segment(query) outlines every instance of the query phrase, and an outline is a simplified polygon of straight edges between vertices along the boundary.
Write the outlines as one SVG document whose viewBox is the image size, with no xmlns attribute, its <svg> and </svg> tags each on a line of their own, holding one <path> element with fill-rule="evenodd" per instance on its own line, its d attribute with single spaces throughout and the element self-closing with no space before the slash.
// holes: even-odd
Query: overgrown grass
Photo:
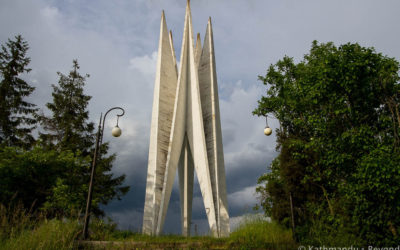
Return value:
<svg viewBox="0 0 400 250">
<path fill-rule="evenodd" d="M 175 235 L 165 235 L 156 237 L 116 229 L 116 224 L 110 221 L 106 222 L 99 219 L 92 219 L 90 226 L 90 232 L 91 240 L 96 241 L 106 241 L 111 243 L 79 246 L 80 248 L 101 249 L 149 248 L 161 248 L 175 249 L 179 248 L 198 249 L 294 249 L 298 246 L 292 239 L 292 235 L 290 231 L 272 222 L 268 222 L 261 217 L 254 217 L 250 218 L 246 218 L 234 232 L 227 238 L 215 238 L 208 236 L 186 237 Z M 82 226 L 77 219 L 56 219 L 48 220 L 40 216 L 33 216 L 28 212 L 19 207 L 12 209 L 0 205 L 0 249 L 55 249 L 59 250 L 66 249 L 77 249 L 78 247 L 76 240 L 81 232 Z"/>
<path fill-rule="evenodd" d="M 23 208 L 22 204 L 13 205 L 13 206 L 10 205 L 7 207 L 0 203 L 0 243 L 6 239 L 15 237 L 25 230 L 30 229 L 35 225 L 35 221 L 32 220 L 32 216 Z"/>
<path fill-rule="evenodd" d="M 248 249 L 297 249 L 297 243 L 293 240 L 292 233 L 289 229 L 284 228 L 276 223 L 268 221 L 262 215 L 257 217 L 249 217 L 244 219 L 236 230 L 232 232 L 230 236 L 227 240 L 229 245 L 233 248 Z"/>
<path fill-rule="evenodd" d="M 55 249 L 59 250 L 66 249 L 74 249 L 74 239 L 79 229 L 77 221 L 62 221 L 54 219 L 53 220 L 45 221 L 41 222 L 38 226 L 31 230 L 25 230 L 15 237 L 9 239 L 4 241 L 0 249 L 19 249 L 23 250 L 28 249 Z"/>
<path fill-rule="evenodd" d="M 298 227 L 298 231 L 302 237 L 300 240 L 303 245 L 324 246 L 322 245 L 328 246 L 345 247 L 352 246 L 361 248 L 363 247 L 369 247 L 359 236 L 355 235 L 355 231 L 353 227 L 349 226 L 347 227 L 343 226 L 345 223 L 332 223 L 331 221 L 313 220 L 311 226 Z"/>
<path fill-rule="evenodd" d="M 142 243 L 141 247 L 155 247 L 178 248 L 183 246 L 193 249 L 199 248 L 204 249 L 296 249 L 298 245 L 293 239 L 291 230 L 284 228 L 276 223 L 268 221 L 262 216 L 249 216 L 244 218 L 236 230 L 233 231 L 229 237 L 220 239 L 208 236 L 186 237 L 175 235 L 150 236 L 132 232 L 115 230 L 114 226 L 103 224 L 101 222 L 92 228 L 93 231 L 92 238 L 94 240 L 113 241 L 118 243 L 118 241 L 127 243 L 131 242 Z M 108 231 L 108 233 L 104 234 L 99 238 L 100 234 L 95 232 L 96 231 Z M 107 249 L 118 247 L 118 245 L 107 246 Z M 178 246 L 173 244 L 182 244 Z"/>
<path fill-rule="evenodd" d="M 80 227 L 77 220 L 59 220 L 55 219 L 51 220 L 46 220 L 45 217 L 39 214 L 34 215 L 22 207 L 22 205 L 17 205 L 5 207 L 4 205 L 0 204 L 0 249 L 19 249 L 23 250 L 28 249 L 72 249 L 74 246 L 74 241 L 79 231 Z"/>
</svg>

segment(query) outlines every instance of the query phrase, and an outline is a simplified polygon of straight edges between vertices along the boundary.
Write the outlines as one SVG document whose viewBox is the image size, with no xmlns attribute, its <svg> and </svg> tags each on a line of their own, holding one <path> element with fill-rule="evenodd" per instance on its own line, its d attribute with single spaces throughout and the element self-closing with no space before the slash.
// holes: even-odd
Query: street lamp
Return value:
<svg viewBox="0 0 400 250">
<path fill-rule="evenodd" d="M 95 148 L 93 160 L 92 164 L 90 180 L 88 194 L 85 214 L 84 221 L 83 235 L 83 239 L 87 239 L 88 233 L 88 229 L 90 217 L 91 204 L 92 200 L 93 187 L 95 168 L 96 168 L 97 158 L 100 153 L 99 147 L 102 143 L 104 128 L 105 119 L 108 113 L 113 110 L 118 109 L 122 111 L 122 113 L 117 115 L 117 122 L 116 126 L 112 129 L 112 134 L 115 138 L 120 136 L 122 132 L 118 125 L 119 117 L 123 116 L 125 113 L 124 109 L 123 109 L 119 107 L 115 107 L 110 109 L 105 113 L 105 114 L 102 121 L 102 114 L 101 114 L 98 128 Z"/>
<path fill-rule="evenodd" d="M 272 130 L 269 126 L 268 123 L 268 118 L 266 114 L 266 126 L 264 130 L 264 134 L 267 136 L 271 135 L 272 134 Z"/>
<path fill-rule="evenodd" d="M 292 234 L 295 240 L 296 240 L 295 231 L 294 212 L 294 209 L 292 196 L 292 192 L 289 192 L 289 198 L 291 213 L 291 218 L 292 230 Z M 266 119 L 266 126 L 264 130 L 264 134 L 267 136 L 271 135 L 272 133 L 272 129 L 269 127 L 268 122 L 268 117 L 269 116 L 265 115 Z"/>
</svg>

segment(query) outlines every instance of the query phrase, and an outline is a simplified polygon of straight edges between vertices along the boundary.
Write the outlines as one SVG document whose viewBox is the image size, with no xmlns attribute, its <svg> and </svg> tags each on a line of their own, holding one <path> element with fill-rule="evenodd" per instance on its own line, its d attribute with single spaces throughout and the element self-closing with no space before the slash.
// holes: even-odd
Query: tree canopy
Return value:
<svg viewBox="0 0 400 250">
<path fill-rule="evenodd" d="M 37 110 L 35 107 L 36 105 L 29 102 L 25 99 L 36 89 L 29 84 L 20 76 L 32 70 L 28 68 L 30 62 L 30 58 L 26 56 L 27 51 L 29 47 L 27 42 L 18 34 L 13 40 L 9 39 L 5 45 L 1 45 L 0 58 L 0 144 L 4 144 L 8 146 L 17 146 L 30 147 L 34 141 L 31 131 L 35 128 L 36 120 L 34 116 Z"/>
<path fill-rule="evenodd" d="M 50 116 L 41 115 L 40 120 L 45 132 L 40 132 L 40 138 L 45 148 L 61 152 L 66 151 L 74 152 L 76 158 L 85 158 L 92 159 L 95 138 L 94 129 L 94 123 L 88 121 L 89 115 L 87 108 L 91 96 L 85 95 L 84 91 L 84 87 L 86 79 L 89 75 L 82 76 L 79 72 L 79 65 L 77 60 L 73 60 L 72 69 L 67 76 L 58 71 L 59 78 L 58 85 L 53 85 L 52 102 L 46 104 L 47 108 L 52 112 Z M 83 211 L 86 201 L 91 165 L 84 164 L 70 168 L 68 172 L 58 177 L 45 204 L 45 208 L 59 214 L 69 213 L 72 208 Z M 94 192 L 92 208 L 96 214 L 100 215 L 104 213 L 100 208 L 99 204 L 106 204 L 111 200 L 115 198 L 120 199 L 121 196 L 128 192 L 129 186 L 121 186 L 125 179 L 125 175 L 115 176 L 111 172 L 115 155 L 106 156 L 108 149 L 108 144 L 106 143 L 100 146 L 100 156 L 97 163 L 94 186 Z"/>
<path fill-rule="evenodd" d="M 49 117 L 41 115 L 40 120 L 45 132 L 40 133 L 40 137 L 45 144 L 54 146 L 59 150 L 68 150 L 75 151 L 79 150 L 85 154 L 88 154 L 94 143 L 94 123 L 88 122 L 89 114 L 87 107 L 91 97 L 84 94 L 84 87 L 86 79 L 89 75 L 82 76 L 78 71 L 79 65 L 77 60 L 73 60 L 72 69 L 67 76 L 57 71 L 59 78 L 58 85 L 52 85 L 53 91 L 52 95 L 53 101 L 45 105 L 53 113 Z"/>
<path fill-rule="evenodd" d="M 400 120 L 399 109 L 400 99 L 399 64 L 395 59 L 384 56 L 373 49 L 350 43 L 337 47 L 333 43 L 319 44 L 314 40 L 310 51 L 301 62 L 295 63 L 293 58 L 285 57 L 269 67 L 265 76 L 258 77 L 267 87 L 267 95 L 262 97 L 254 114 L 259 115 L 271 114 L 279 120 L 280 127 L 277 131 L 278 149 L 280 153 L 264 176 L 260 177 L 258 191 L 262 198 L 262 205 L 267 214 L 284 224 L 290 221 L 289 193 L 293 195 L 294 213 L 297 235 L 300 239 L 309 237 L 329 240 L 328 237 L 346 238 L 351 242 L 357 241 L 361 244 L 392 244 L 400 242 L 400 200 L 396 196 L 400 191 L 400 186 L 395 184 L 400 182 L 399 131 Z"/>
<path fill-rule="evenodd" d="M 7 206 L 22 204 L 25 208 L 34 211 L 45 211 L 47 216 L 71 216 L 73 211 L 84 212 L 86 201 L 95 140 L 94 123 L 89 121 L 89 115 L 88 106 L 91 96 L 84 94 L 85 81 L 89 75 L 80 75 L 78 60 L 73 60 L 72 70 L 66 75 L 58 72 L 59 79 L 58 84 L 53 84 L 52 101 L 46 104 L 51 115 L 36 114 L 37 109 L 35 105 L 24 100 L 35 90 L 22 77 L 31 70 L 27 67 L 31 59 L 26 56 L 29 46 L 19 34 L 14 40 L 9 40 L 5 45 L 1 45 L 0 59 L 0 204 Z M 114 176 L 112 170 L 115 154 L 108 154 L 108 143 L 100 145 L 100 152 L 95 175 L 94 190 L 92 202 L 92 212 L 96 215 L 105 215 L 99 205 L 108 203 L 113 199 L 119 199 L 128 192 L 130 186 L 122 186 L 126 175 Z M 40 122 L 39 135 L 38 139 L 31 134 L 38 120 Z"/>
</svg>

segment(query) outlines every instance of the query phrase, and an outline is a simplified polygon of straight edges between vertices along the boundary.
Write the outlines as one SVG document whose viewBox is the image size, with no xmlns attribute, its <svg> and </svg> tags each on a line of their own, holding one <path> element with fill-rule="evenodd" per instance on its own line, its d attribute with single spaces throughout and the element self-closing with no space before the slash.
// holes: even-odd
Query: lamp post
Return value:
<svg viewBox="0 0 400 250">
<path fill-rule="evenodd" d="M 289 195 L 290 208 L 291 214 L 292 234 L 295 240 L 296 240 L 295 235 L 295 229 L 294 212 L 294 208 L 292 196 L 292 192 L 290 192 Z M 265 115 L 266 119 L 266 126 L 264 130 L 264 134 L 267 136 L 271 135 L 272 133 L 272 129 L 269 127 L 268 122 L 268 117 L 269 116 Z"/>
<path fill-rule="evenodd" d="M 115 137 L 119 137 L 121 134 L 121 130 L 118 125 L 119 117 L 123 116 L 125 113 L 124 109 L 123 109 L 119 107 L 110 108 L 105 114 L 103 118 L 101 113 L 97 134 L 95 149 L 93 159 L 90 178 L 88 193 L 86 208 L 84 220 L 83 237 L 83 239 L 87 239 L 88 235 L 88 229 L 90 217 L 91 204 L 92 200 L 93 187 L 94 177 L 97 160 L 97 158 L 100 153 L 99 146 L 102 144 L 104 128 L 105 119 L 108 113 L 113 110 L 118 109 L 122 111 L 122 113 L 117 115 L 117 122 L 116 126 L 112 129 L 112 135 Z"/>
</svg>

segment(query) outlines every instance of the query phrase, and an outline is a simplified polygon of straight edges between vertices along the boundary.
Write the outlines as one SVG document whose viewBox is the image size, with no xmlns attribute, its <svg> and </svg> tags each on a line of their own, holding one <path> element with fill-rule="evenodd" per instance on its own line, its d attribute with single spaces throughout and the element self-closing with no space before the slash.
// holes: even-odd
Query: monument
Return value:
<svg viewBox="0 0 400 250">
<path fill-rule="evenodd" d="M 190 236 L 194 172 L 196 172 L 205 207 L 207 217 L 212 235 L 216 237 L 224 237 L 229 235 L 229 221 L 221 127 L 212 27 L 210 18 L 207 26 L 203 48 L 200 41 L 200 34 L 197 35 L 196 46 L 194 44 L 190 5 L 188 0 L 186 9 L 179 70 L 178 71 L 171 32 L 168 32 L 164 12 L 162 12 L 157 64 L 154 90 L 147 179 L 143 223 L 143 233 L 151 235 L 158 235 L 162 232 L 176 172 L 178 170 L 181 208 L 182 235 Z"/>
</svg>

